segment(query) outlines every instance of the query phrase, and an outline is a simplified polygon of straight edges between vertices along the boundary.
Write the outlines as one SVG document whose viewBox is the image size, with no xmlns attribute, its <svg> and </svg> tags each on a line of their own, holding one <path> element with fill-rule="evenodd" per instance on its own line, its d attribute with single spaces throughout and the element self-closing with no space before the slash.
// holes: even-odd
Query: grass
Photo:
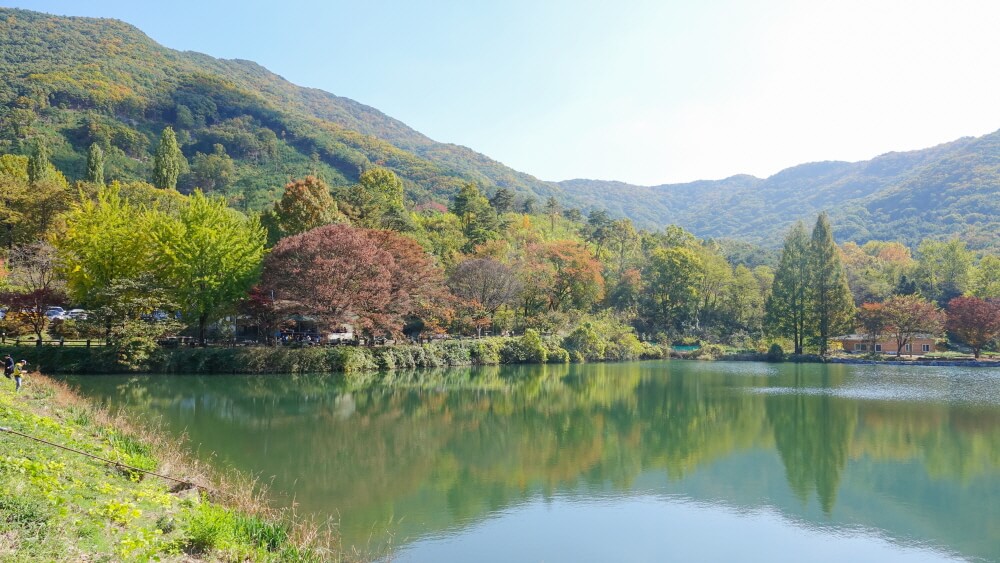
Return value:
<svg viewBox="0 0 1000 563">
<path fill-rule="evenodd" d="M 344 560 L 329 529 L 307 522 L 296 522 L 292 515 L 269 508 L 259 488 L 238 475 L 217 475 L 207 467 L 191 460 L 172 439 L 95 408 L 60 383 L 34 373 L 17 395 L 7 380 L 0 378 L 0 426 L 125 464 L 211 487 L 211 493 L 115 466 L 5 432 L 0 432 L 0 561 L 317 561 Z"/>
</svg>

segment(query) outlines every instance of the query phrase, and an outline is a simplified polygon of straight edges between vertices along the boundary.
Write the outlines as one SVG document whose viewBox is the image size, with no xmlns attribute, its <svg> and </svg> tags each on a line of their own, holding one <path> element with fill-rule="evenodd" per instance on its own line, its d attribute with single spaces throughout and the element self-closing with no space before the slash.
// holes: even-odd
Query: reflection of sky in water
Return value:
<svg viewBox="0 0 1000 563">
<path fill-rule="evenodd" d="M 789 519 L 769 507 L 748 511 L 675 497 L 648 497 L 602 500 L 562 498 L 538 499 L 501 512 L 460 532 L 416 540 L 394 554 L 391 560 L 400 562 L 451 561 L 504 562 L 508 561 L 639 562 L 680 561 L 751 561 L 910 562 L 963 560 L 959 557 L 920 545 L 900 545 L 883 538 L 876 530 L 815 525 Z M 789 534 L 789 527 L 797 528 L 797 533 Z"/>
</svg>

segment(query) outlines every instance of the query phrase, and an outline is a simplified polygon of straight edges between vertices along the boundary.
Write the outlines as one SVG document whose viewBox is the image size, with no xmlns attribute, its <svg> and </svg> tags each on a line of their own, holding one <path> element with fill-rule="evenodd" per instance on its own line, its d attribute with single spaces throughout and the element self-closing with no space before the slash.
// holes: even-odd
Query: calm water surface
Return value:
<svg viewBox="0 0 1000 563">
<path fill-rule="evenodd" d="M 417 385 L 412 374 L 392 374 L 393 384 L 349 390 L 322 376 L 92 377 L 74 379 L 86 394 L 111 407 L 122 407 L 162 424 L 173 433 L 186 432 L 201 455 L 271 480 L 276 503 L 297 503 L 299 511 L 338 518 L 345 544 L 398 561 L 880 561 L 1000 560 L 1000 370 L 982 369 L 687 362 L 683 361 L 464 369 L 423 372 Z"/>
</svg>

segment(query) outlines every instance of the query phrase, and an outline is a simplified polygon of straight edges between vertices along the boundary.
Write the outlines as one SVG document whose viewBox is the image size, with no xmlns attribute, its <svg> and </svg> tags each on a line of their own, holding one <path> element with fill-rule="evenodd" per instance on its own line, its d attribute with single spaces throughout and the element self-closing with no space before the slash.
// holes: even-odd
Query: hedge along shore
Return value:
<svg viewBox="0 0 1000 563">
<path fill-rule="evenodd" d="M 26 359 L 32 367 L 55 374 L 142 373 L 191 374 L 343 373 L 349 381 L 360 383 L 376 380 L 378 372 L 402 369 L 533 363 L 568 363 L 572 354 L 555 343 L 530 332 L 520 337 L 492 337 L 479 339 L 439 341 L 420 345 L 397 345 L 370 347 L 351 346 L 267 347 L 223 347 L 158 349 L 139 370 L 122 368 L 125 364 L 114 347 L 26 346 L 0 348 L 0 354 L 10 353 L 16 360 Z M 609 347 L 602 358 L 572 358 L 578 360 L 612 360 L 658 359 L 667 356 L 667 349 L 644 344 L 639 348 L 615 350 Z"/>
<path fill-rule="evenodd" d="M 259 487 L 250 478 L 216 472 L 185 454 L 175 439 L 96 408 L 61 383 L 33 372 L 27 376 L 23 389 L 15 394 L 13 382 L 0 377 L 0 426 L 122 464 L 206 487 L 193 487 L 110 464 L 6 431 L 0 431 L 0 561 L 343 561 L 330 527 L 320 527 L 268 506 Z"/>
</svg>

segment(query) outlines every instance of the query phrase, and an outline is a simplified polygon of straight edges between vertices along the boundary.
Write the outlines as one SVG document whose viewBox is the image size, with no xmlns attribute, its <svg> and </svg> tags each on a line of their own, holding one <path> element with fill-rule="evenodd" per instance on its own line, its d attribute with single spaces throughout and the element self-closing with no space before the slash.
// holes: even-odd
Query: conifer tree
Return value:
<svg viewBox="0 0 1000 563">
<path fill-rule="evenodd" d="M 43 141 L 39 140 L 34 146 L 28 161 L 27 168 L 29 183 L 34 184 L 46 178 L 50 174 L 52 167 L 49 158 L 49 152 L 47 146 Z"/>
<path fill-rule="evenodd" d="M 787 337 L 793 340 L 795 354 L 801 354 L 807 331 L 809 296 L 808 285 L 810 281 L 809 270 L 809 241 L 804 225 L 798 221 L 786 236 L 778 267 L 775 271 L 771 294 L 766 303 L 766 322 L 769 332 L 774 335 Z"/>
<path fill-rule="evenodd" d="M 180 175 L 186 163 L 177 142 L 175 133 L 172 128 L 168 126 L 162 132 L 154 157 L 153 183 L 156 187 L 164 189 L 175 189 Z"/>
<path fill-rule="evenodd" d="M 92 143 L 89 149 L 87 160 L 87 168 L 86 181 L 100 185 L 104 185 L 104 155 L 102 150 L 97 143 Z"/>
<path fill-rule="evenodd" d="M 489 202 L 499 215 L 509 212 L 513 209 L 514 195 L 512 191 L 504 187 L 499 187 Z"/>
<path fill-rule="evenodd" d="M 820 355 L 827 354 L 829 339 L 837 333 L 849 331 L 852 327 L 855 310 L 845 271 L 833 238 L 828 218 L 825 212 L 819 215 L 811 237 L 808 254 L 809 292 L 808 321 L 814 329 Z"/>
</svg>

